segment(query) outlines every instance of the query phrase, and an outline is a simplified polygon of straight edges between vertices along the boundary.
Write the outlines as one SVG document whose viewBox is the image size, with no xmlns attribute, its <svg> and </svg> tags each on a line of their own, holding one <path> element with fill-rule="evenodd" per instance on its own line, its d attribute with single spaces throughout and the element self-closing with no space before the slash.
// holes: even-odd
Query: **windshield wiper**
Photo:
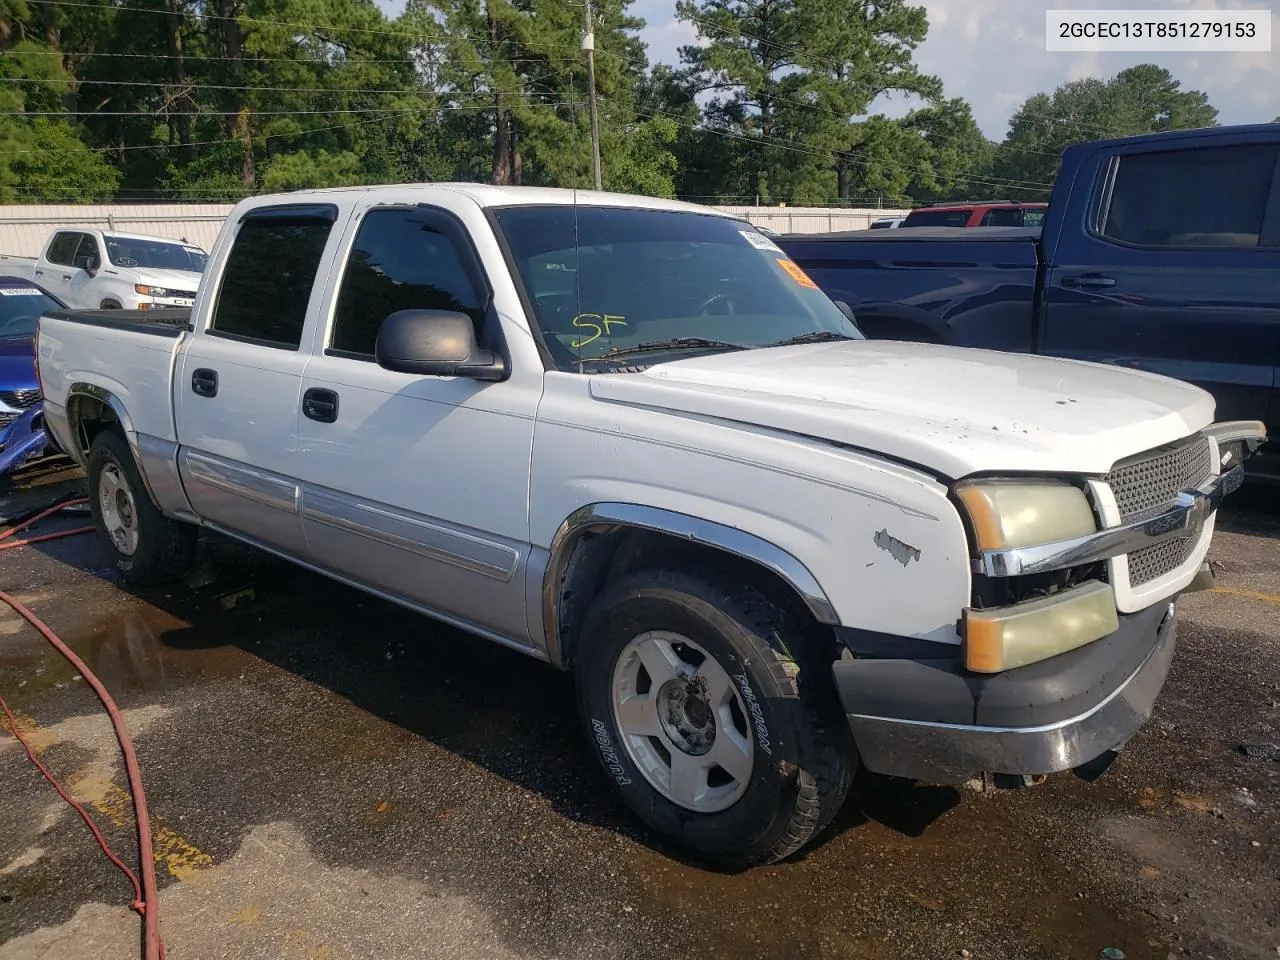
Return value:
<svg viewBox="0 0 1280 960">
<path fill-rule="evenodd" d="M 855 340 L 855 338 L 839 333 L 828 331 L 813 331 L 770 344 L 769 347 L 776 347 L 814 343 Z"/>
<path fill-rule="evenodd" d="M 688 348 L 705 348 L 738 350 L 746 349 L 743 345 L 712 339 L 697 337 L 677 337 L 666 340 L 644 343 L 629 347 L 615 348 L 596 358 L 583 358 L 587 359 L 609 360 L 637 353 Z"/>
</svg>

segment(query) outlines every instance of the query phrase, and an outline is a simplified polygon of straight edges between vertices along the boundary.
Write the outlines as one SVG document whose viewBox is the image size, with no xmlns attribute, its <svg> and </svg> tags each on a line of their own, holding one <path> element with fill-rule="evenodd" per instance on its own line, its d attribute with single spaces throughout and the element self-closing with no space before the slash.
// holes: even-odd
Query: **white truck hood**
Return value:
<svg viewBox="0 0 1280 960">
<path fill-rule="evenodd" d="M 146 285 L 195 292 L 202 276 L 199 272 L 145 267 L 136 267 L 130 268 L 114 267 L 123 274 L 127 274 L 136 278 L 136 282 Z"/>
<path fill-rule="evenodd" d="M 1214 399 L 1200 388 L 1153 374 L 1091 363 L 993 351 L 893 341 L 854 341 L 714 354 L 656 365 L 640 373 L 593 375 L 589 390 L 596 399 L 752 424 L 865 449 L 919 465 L 953 479 L 982 471 L 1102 474 L 1119 459 L 1189 435 L 1213 422 Z"/>
</svg>

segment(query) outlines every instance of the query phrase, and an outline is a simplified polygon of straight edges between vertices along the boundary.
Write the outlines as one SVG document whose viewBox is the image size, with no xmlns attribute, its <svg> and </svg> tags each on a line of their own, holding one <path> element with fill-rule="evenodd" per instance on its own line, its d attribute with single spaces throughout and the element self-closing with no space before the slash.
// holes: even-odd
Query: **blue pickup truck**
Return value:
<svg viewBox="0 0 1280 960">
<path fill-rule="evenodd" d="M 776 241 L 833 300 L 848 302 L 867 337 L 945 343 L 1103 362 L 1152 371 L 1195 383 L 1217 397 L 1219 419 L 1264 421 L 1272 438 L 1280 432 L 1280 123 L 1179 131 L 1076 145 L 1065 151 L 1042 228 L 922 228 L 781 237 Z M 1250 464 L 1260 475 L 1280 480 L 1280 445 L 1275 442 Z"/>
</svg>

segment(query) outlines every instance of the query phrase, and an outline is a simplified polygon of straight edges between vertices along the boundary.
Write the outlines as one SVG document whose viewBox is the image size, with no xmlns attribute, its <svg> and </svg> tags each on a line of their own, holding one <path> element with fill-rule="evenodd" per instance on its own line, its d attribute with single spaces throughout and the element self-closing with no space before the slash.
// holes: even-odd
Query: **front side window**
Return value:
<svg viewBox="0 0 1280 960">
<path fill-rule="evenodd" d="M 992 208 L 983 216 L 980 225 L 985 226 L 1019 227 L 1025 224 L 1025 212 L 1019 208 Z"/>
<path fill-rule="evenodd" d="M 863 339 L 854 324 L 775 244 L 746 223 L 719 216 L 670 211 L 567 205 L 502 208 L 493 214 L 510 250 L 547 347 L 561 369 L 597 372 L 621 365 L 657 362 L 708 350 L 750 349 L 799 339 Z"/>
<path fill-rule="evenodd" d="M 336 304 L 330 350 L 372 358 L 379 327 L 388 314 L 407 309 L 428 309 L 458 312 L 469 315 L 479 332 L 483 317 L 483 303 L 452 239 L 439 229 L 433 216 L 409 210 L 373 210 L 365 216 L 358 232 L 345 269 Z"/>
<path fill-rule="evenodd" d="M 81 240 L 84 235 L 78 232 L 63 232 L 56 235 L 49 248 L 47 258 L 51 263 L 68 266 L 72 265 L 76 252 Z"/>
<path fill-rule="evenodd" d="M 214 332 L 279 347 L 295 349 L 300 345 L 309 300 L 333 221 L 314 217 L 268 217 L 246 220 L 241 225 L 227 259 L 210 329 Z"/>
<path fill-rule="evenodd" d="M 1102 220 L 1101 235 L 1120 242 L 1145 247 L 1241 248 L 1258 247 L 1280 147 L 1275 144 L 1223 146 L 1124 155 L 1120 157 L 1109 203 Z"/>
<path fill-rule="evenodd" d="M 207 262 L 207 255 L 199 248 L 184 244 L 116 236 L 105 236 L 107 254 L 112 263 L 119 267 L 136 268 L 169 269 L 192 272 L 202 272 Z"/>
</svg>

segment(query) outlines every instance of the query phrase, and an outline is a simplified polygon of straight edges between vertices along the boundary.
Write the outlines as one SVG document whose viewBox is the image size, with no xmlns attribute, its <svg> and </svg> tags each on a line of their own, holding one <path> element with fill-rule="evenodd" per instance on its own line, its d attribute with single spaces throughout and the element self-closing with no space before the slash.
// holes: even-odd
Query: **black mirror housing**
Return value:
<svg viewBox="0 0 1280 960">
<path fill-rule="evenodd" d="M 507 373 L 506 363 L 492 351 L 483 349 L 477 343 L 474 324 L 471 318 L 459 312 L 427 309 L 411 309 L 393 312 L 382 322 L 375 344 L 375 360 L 382 368 L 398 372 L 430 376 L 453 376 L 489 381 L 503 380 Z"/>
</svg>

